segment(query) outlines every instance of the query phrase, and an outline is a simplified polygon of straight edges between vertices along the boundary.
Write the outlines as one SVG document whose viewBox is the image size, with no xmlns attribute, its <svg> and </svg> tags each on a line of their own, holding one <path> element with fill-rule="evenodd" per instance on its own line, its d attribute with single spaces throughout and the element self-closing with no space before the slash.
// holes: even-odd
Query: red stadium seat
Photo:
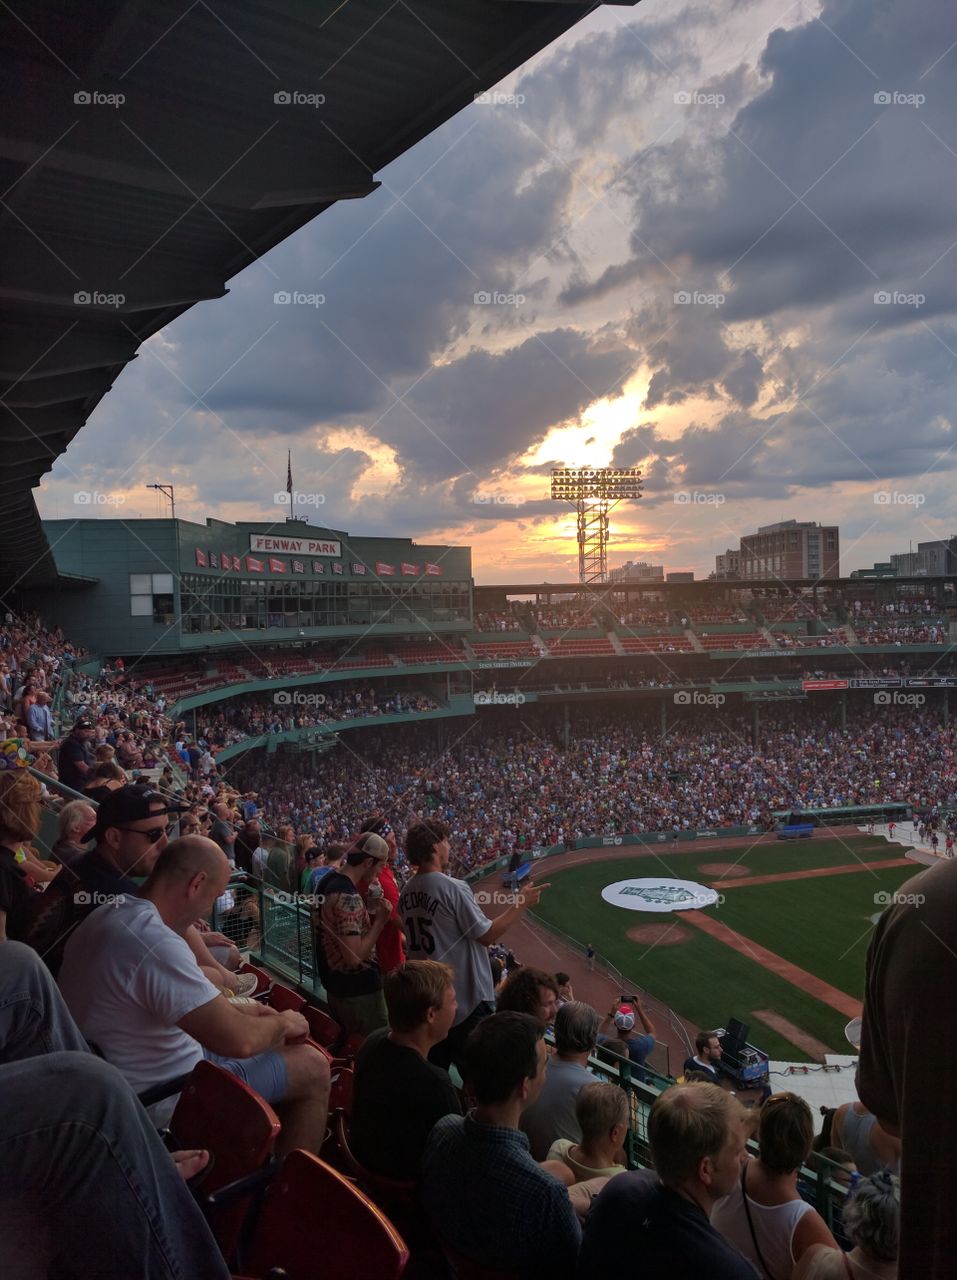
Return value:
<svg viewBox="0 0 957 1280">
<path fill-rule="evenodd" d="M 396 1180 L 376 1173 L 364 1167 L 351 1150 L 349 1142 L 349 1121 L 344 1111 L 337 1111 L 332 1128 L 335 1139 L 347 1171 L 370 1195 L 379 1206 L 389 1212 L 402 1211 L 408 1212 L 416 1209 L 416 1193 L 417 1185 L 414 1181 Z"/>
<path fill-rule="evenodd" d="M 283 984 L 274 981 L 270 989 L 268 997 L 268 1004 L 274 1009 L 281 1012 L 288 1011 L 301 1012 L 306 1004 L 305 998 Z"/>
<path fill-rule="evenodd" d="M 341 1046 L 345 1039 L 345 1032 L 341 1025 L 329 1014 L 315 1006 L 307 1004 L 301 1011 L 304 1015 L 309 1025 L 311 1038 L 327 1050 L 334 1052 Z"/>
<path fill-rule="evenodd" d="M 207 1195 L 261 1168 L 272 1155 L 281 1126 L 276 1113 L 262 1098 L 234 1075 L 212 1062 L 198 1063 L 180 1097 L 170 1123 L 170 1131 L 179 1149 L 208 1149 L 214 1158 L 212 1166 L 202 1185 L 203 1194 Z M 212 1213 L 210 1225 L 218 1244 L 227 1258 L 234 1250 L 242 1223 L 252 1201 L 246 1198 Z"/>
<path fill-rule="evenodd" d="M 303 1151 L 294 1151 L 286 1159 L 282 1171 L 268 1191 L 243 1274 L 252 1277 L 264 1277 L 273 1268 L 281 1268 L 290 1280 L 399 1280 L 409 1260 L 409 1251 L 403 1239 L 386 1215 L 345 1177 L 317 1157 Z"/>
<path fill-rule="evenodd" d="M 338 1066 L 332 1072 L 332 1077 L 329 1106 L 329 1115 L 334 1117 L 337 1112 L 341 1112 L 347 1117 L 351 1116 L 354 1092 L 354 1077 L 352 1068 L 347 1066 Z"/>
</svg>

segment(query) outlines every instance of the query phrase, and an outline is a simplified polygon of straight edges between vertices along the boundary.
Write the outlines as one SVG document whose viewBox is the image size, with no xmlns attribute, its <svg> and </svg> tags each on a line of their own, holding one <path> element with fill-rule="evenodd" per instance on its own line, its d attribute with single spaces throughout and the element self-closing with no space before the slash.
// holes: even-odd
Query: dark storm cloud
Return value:
<svg viewBox="0 0 957 1280">
<path fill-rule="evenodd" d="M 576 417 L 587 404 L 606 395 L 614 395 L 633 368 L 634 354 L 629 348 L 608 349 L 569 329 L 535 334 L 517 346 L 498 354 L 477 350 L 448 365 L 436 368 L 376 427 L 380 437 L 401 448 L 408 469 L 427 475 L 481 474 L 508 459 L 517 456 L 544 437 L 551 425 Z"/>
<path fill-rule="evenodd" d="M 933 65 L 954 40 L 953 9 L 942 0 L 922 6 L 920 23 L 892 0 L 832 0 L 817 21 L 770 34 L 760 65 L 768 86 L 735 114 L 726 133 L 706 116 L 695 116 L 688 130 L 631 170 L 635 225 L 632 259 L 609 266 L 590 282 L 578 275 L 563 295 L 569 303 L 608 296 L 625 285 L 658 283 L 659 297 L 636 308 L 631 333 L 646 340 L 653 371 L 646 406 L 678 404 L 690 396 L 713 396 L 719 388 L 745 409 L 757 403 L 763 376 L 773 376 L 778 357 L 738 348 L 728 326 L 745 320 L 762 322 L 773 346 L 790 325 L 807 325 L 804 386 L 821 377 L 821 387 L 809 393 L 811 406 L 848 439 L 866 474 L 868 454 L 883 465 L 887 449 L 901 443 L 900 426 L 862 383 L 855 385 L 860 401 L 835 404 L 833 362 L 898 366 L 879 378 L 883 398 L 916 417 L 917 440 L 937 412 L 947 412 L 940 394 L 953 379 L 953 317 L 957 308 L 957 162 L 953 123 L 957 115 L 957 83 L 948 57 Z M 800 473 L 815 474 L 820 458 L 837 459 L 810 413 L 796 434 L 810 453 Z M 669 292 L 724 293 L 719 310 L 691 305 L 674 309 L 671 333 L 661 336 Z M 894 354 L 903 343 L 909 355 L 902 365 Z M 698 127 L 701 120 L 716 127 L 709 136 Z"/>
</svg>

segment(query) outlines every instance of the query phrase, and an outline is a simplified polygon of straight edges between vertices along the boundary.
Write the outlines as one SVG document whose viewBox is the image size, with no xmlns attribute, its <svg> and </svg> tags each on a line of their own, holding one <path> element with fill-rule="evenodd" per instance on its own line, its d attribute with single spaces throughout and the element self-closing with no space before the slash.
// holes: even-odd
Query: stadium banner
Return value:
<svg viewBox="0 0 957 1280">
<path fill-rule="evenodd" d="M 294 559 L 291 562 L 293 573 L 305 574 L 305 564 L 302 560 Z"/>
<path fill-rule="evenodd" d="M 232 568 L 237 571 L 242 571 L 242 557 L 239 555 L 233 555 L 232 560 Z"/>
<path fill-rule="evenodd" d="M 932 688 L 936 687 L 945 688 L 957 687 L 957 677 L 953 676 L 929 676 L 925 677 L 909 677 L 905 678 L 904 682 L 907 687 L 918 688 Z"/>
<path fill-rule="evenodd" d="M 375 567 L 375 573 L 377 577 L 390 576 L 395 576 L 396 569 L 395 565 L 381 562 L 376 562 Z"/>
<path fill-rule="evenodd" d="M 475 664 L 476 669 L 481 670 L 490 670 L 508 668 L 529 668 L 536 664 L 537 659 L 531 658 L 525 659 L 512 659 L 505 661 L 480 661 Z"/>
<path fill-rule="evenodd" d="M 312 573 L 319 575 L 323 575 L 325 572 L 325 564 L 320 560 L 312 560 Z"/>
<path fill-rule="evenodd" d="M 356 562 L 352 562 L 351 569 L 354 576 L 365 576 L 367 573 L 367 568 L 364 563 Z"/>
<path fill-rule="evenodd" d="M 277 558 L 270 557 L 268 561 L 270 572 L 277 573 L 284 573 L 288 572 L 287 566 L 286 562 Z"/>
<path fill-rule="evenodd" d="M 231 553 L 220 553 L 220 562 L 223 569 L 230 572 L 234 567 Z"/>
<path fill-rule="evenodd" d="M 428 562 L 425 562 L 424 570 L 426 576 L 443 576 L 444 572 L 443 568 L 440 565 Z"/>
<path fill-rule="evenodd" d="M 337 561 L 332 561 L 332 570 L 334 574 L 340 575 L 344 575 L 344 567 L 342 563 Z"/>
<path fill-rule="evenodd" d="M 404 576 L 418 576 L 420 571 L 419 570 L 419 565 L 403 562 L 401 564 L 401 574 Z"/>
<path fill-rule="evenodd" d="M 338 540 L 305 538 L 297 537 L 285 537 L 273 535 L 249 534 L 249 551 L 283 553 L 309 557 L 317 556 L 334 557 L 342 557 L 342 543 Z"/>
<path fill-rule="evenodd" d="M 206 552 L 198 548 L 194 548 L 195 562 L 198 567 L 208 567 L 208 560 Z"/>
<path fill-rule="evenodd" d="M 846 690 L 849 686 L 849 681 L 846 679 L 814 679 L 802 681 L 802 690 L 807 691 L 836 690 Z"/>
<path fill-rule="evenodd" d="M 219 569 L 219 559 L 217 553 L 210 551 L 208 555 L 209 567 L 215 569 Z"/>
<path fill-rule="evenodd" d="M 901 687 L 902 677 L 880 676 L 873 677 L 853 677 L 849 679 L 849 687 L 853 689 L 870 689 L 897 688 Z"/>
<path fill-rule="evenodd" d="M 260 573 L 264 572 L 265 568 L 264 562 L 251 556 L 246 556 L 246 571 L 251 572 Z"/>
</svg>

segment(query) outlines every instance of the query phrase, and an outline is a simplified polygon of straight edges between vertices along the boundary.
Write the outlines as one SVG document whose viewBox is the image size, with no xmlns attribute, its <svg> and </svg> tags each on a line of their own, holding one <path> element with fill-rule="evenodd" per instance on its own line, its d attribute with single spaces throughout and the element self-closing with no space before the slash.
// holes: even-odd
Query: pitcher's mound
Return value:
<svg viewBox="0 0 957 1280">
<path fill-rule="evenodd" d="M 735 864 L 716 862 L 699 865 L 699 872 L 711 876 L 719 877 L 728 879 L 749 876 L 751 871 L 745 866 L 739 863 Z"/>
<path fill-rule="evenodd" d="M 643 945 L 675 945 L 687 942 L 692 936 L 692 932 L 685 926 L 676 923 L 670 924 L 656 923 L 636 926 L 627 931 L 627 939 Z"/>
</svg>

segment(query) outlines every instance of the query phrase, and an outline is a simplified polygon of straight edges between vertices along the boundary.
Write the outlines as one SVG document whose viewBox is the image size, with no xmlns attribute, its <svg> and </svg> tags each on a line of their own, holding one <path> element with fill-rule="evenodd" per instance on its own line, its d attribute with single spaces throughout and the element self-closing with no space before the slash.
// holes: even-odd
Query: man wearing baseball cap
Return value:
<svg viewBox="0 0 957 1280">
<path fill-rule="evenodd" d="M 372 888 L 388 861 L 389 847 L 384 839 L 371 831 L 358 836 L 340 868 L 324 879 L 316 929 L 317 963 L 327 994 L 330 1011 L 349 1033 L 367 1034 L 388 1024 L 381 972 L 376 956 L 376 944 L 392 913 L 392 908 L 383 895 Z M 368 909 L 360 892 L 363 881 L 369 886 Z"/>
<path fill-rule="evenodd" d="M 600 1025 L 597 1043 L 608 1051 L 629 1059 L 636 1067 L 642 1067 L 655 1046 L 656 1030 L 645 1009 L 635 996 L 631 1002 L 622 1001 L 615 1005 Z M 633 1035 L 637 1020 L 640 1020 L 644 1034 Z"/>
<path fill-rule="evenodd" d="M 24 941 L 38 949 L 54 975 L 58 974 L 66 943 L 71 934 L 98 906 L 138 894 L 138 881 L 149 876 L 168 841 L 169 814 L 180 812 L 180 807 L 169 802 L 161 793 L 130 784 L 108 794 L 97 809 L 96 821 L 88 839 L 96 842 L 93 850 L 79 859 L 72 868 L 63 868 L 42 897 L 42 904 Z M 215 960 L 195 926 L 184 935 L 205 975 L 218 986 L 237 991 L 242 985 L 242 975 L 232 974 Z"/>
<path fill-rule="evenodd" d="M 91 742 L 94 734 L 94 726 L 89 720 L 81 718 L 74 723 L 70 732 L 59 746 L 57 764 L 59 779 L 64 785 L 81 792 L 92 776 L 95 764 Z"/>
<path fill-rule="evenodd" d="M 383 977 L 400 968 L 404 963 L 404 936 L 398 913 L 399 892 L 393 871 L 397 855 L 397 841 L 392 827 L 382 815 L 374 815 L 362 823 L 361 833 L 371 832 L 381 837 L 387 844 L 389 853 L 388 862 L 380 868 L 377 881 L 381 887 L 383 896 L 392 909 L 392 915 L 379 937 L 376 948 L 377 960 Z"/>
</svg>

